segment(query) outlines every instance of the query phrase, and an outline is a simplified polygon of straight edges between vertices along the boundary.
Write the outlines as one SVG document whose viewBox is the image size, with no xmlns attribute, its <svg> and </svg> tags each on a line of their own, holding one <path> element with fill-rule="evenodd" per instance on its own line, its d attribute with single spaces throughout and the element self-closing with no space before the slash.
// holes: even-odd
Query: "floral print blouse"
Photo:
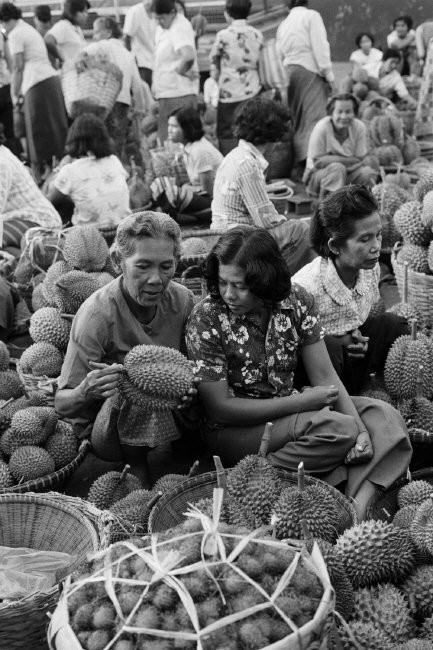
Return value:
<svg viewBox="0 0 433 650">
<path fill-rule="evenodd" d="M 210 55 L 211 66 L 215 66 L 219 71 L 218 83 L 219 87 L 219 101 L 223 103 L 238 102 L 254 97 L 259 93 L 261 87 L 258 70 L 260 53 L 263 47 L 263 35 L 259 30 L 247 24 L 246 20 L 233 20 L 229 27 L 219 31 L 216 36 Z"/>
<path fill-rule="evenodd" d="M 202 381 L 216 381 L 227 380 L 234 396 L 248 398 L 270 398 L 290 395 L 293 391 L 293 378 L 301 348 L 323 339 L 324 331 L 314 304 L 314 298 L 300 286 L 292 285 L 292 290 L 288 298 L 272 307 L 271 316 L 265 333 L 253 315 L 236 315 L 231 312 L 222 300 L 215 300 L 208 296 L 193 309 L 187 325 L 186 339 L 189 358 L 195 362 L 197 376 Z"/>
</svg>

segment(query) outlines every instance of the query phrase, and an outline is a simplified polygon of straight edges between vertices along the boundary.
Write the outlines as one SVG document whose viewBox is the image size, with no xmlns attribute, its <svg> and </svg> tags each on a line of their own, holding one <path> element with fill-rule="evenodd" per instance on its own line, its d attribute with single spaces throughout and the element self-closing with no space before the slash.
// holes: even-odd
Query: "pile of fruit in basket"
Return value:
<svg viewBox="0 0 433 650">
<path fill-rule="evenodd" d="M 22 397 L 24 394 L 24 388 L 19 377 L 18 373 L 10 368 L 10 354 L 7 345 L 2 341 L 0 341 L 0 406 L 9 400 L 13 400 Z"/>
</svg>

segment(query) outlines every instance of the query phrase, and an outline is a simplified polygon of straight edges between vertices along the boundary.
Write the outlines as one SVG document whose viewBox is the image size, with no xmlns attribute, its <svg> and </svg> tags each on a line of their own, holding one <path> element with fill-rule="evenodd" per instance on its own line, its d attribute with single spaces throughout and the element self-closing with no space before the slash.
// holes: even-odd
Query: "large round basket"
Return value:
<svg viewBox="0 0 433 650">
<path fill-rule="evenodd" d="M 409 268 L 407 277 L 408 285 L 408 303 L 414 306 L 418 311 L 420 318 L 420 327 L 431 327 L 433 323 L 433 275 L 429 275 L 415 271 Z M 391 257 L 391 261 L 397 283 L 399 293 L 401 298 L 403 298 L 404 268 L 403 264 L 398 262 L 397 255 L 399 249 L 401 245 L 396 243 Z"/>
<path fill-rule="evenodd" d="M 26 547 L 38 550 L 65 552 L 74 556 L 73 562 L 63 573 L 62 579 L 84 562 L 88 554 L 106 546 L 104 523 L 102 513 L 83 500 L 51 493 L 43 494 L 0 494 L 0 545 L 13 548 Z M 59 585 L 55 585 L 46 593 L 39 592 L 33 595 L 0 606 L 0 648 L 7 650 L 47 650 L 46 630 L 49 622 L 47 614 L 54 610 L 59 596 Z"/>
<path fill-rule="evenodd" d="M 50 474 L 40 478 L 15 485 L 11 487 L 0 489 L 0 495 L 8 493 L 46 492 L 52 489 L 60 489 L 67 480 L 83 462 L 91 446 L 90 442 L 85 439 L 81 444 L 77 455 L 74 460 L 64 467 Z"/>
<path fill-rule="evenodd" d="M 217 487 L 217 472 L 215 471 L 189 478 L 162 496 L 155 505 L 150 514 L 148 526 L 150 533 L 162 532 L 179 524 L 186 518 L 184 514 L 189 508 L 189 504 L 205 498 L 212 497 L 214 488 Z M 337 504 L 339 518 L 337 528 L 338 535 L 348 528 L 356 524 L 357 520 L 355 511 L 349 500 L 334 488 L 326 483 L 309 476 L 305 476 L 305 485 L 319 484 L 330 492 Z M 281 470 L 277 470 L 284 487 L 296 486 L 298 481 L 298 473 Z"/>
<path fill-rule="evenodd" d="M 401 478 L 395 482 L 385 491 L 380 494 L 375 495 L 370 502 L 367 511 L 367 517 L 370 519 L 380 520 L 388 522 L 391 522 L 398 509 L 397 497 L 400 489 L 410 481 L 406 478 Z M 413 472 L 411 476 L 411 480 L 425 480 L 433 485 L 433 468 L 427 468 Z"/>
<path fill-rule="evenodd" d="M 16 365 L 17 372 L 26 392 L 34 392 L 42 394 L 46 398 L 48 406 L 54 407 L 55 394 L 57 390 L 58 384 L 57 378 L 50 378 L 46 376 L 38 376 L 28 373 L 22 372 L 19 360 Z"/>
<path fill-rule="evenodd" d="M 101 108 L 103 115 L 107 116 L 113 107 L 122 85 L 122 72 L 117 66 L 106 61 L 99 60 L 95 57 L 87 56 L 77 62 L 73 61 L 65 64 L 62 69 L 61 76 L 61 81 L 65 104 L 69 116 L 73 116 L 74 104 L 80 103 Z"/>
</svg>

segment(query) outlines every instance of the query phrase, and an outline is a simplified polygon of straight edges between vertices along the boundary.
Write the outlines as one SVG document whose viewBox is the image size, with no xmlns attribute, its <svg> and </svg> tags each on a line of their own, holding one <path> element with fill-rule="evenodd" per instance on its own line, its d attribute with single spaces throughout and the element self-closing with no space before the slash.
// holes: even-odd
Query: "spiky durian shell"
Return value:
<svg viewBox="0 0 433 650">
<path fill-rule="evenodd" d="M 65 261 L 61 260 L 51 265 L 47 271 L 45 278 L 41 284 L 42 288 L 42 292 L 45 299 L 51 306 L 55 306 L 55 282 L 66 273 L 74 269 L 73 267 Z"/>
<path fill-rule="evenodd" d="M 430 639 L 428 640 L 433 641 L 433 616 L 431 616 L 425 619 L 421 629 L 421 637 L 425 639 Z"/>
<path fill-rule="evenodd" d="M 48 438 L 45 444 L 45 448 L 54 460 L 56 470 L 64 467 L 74 460 L 77 455 L 78 449 L 78 442 L 73 431 L 72 425 L 64 422 L 58 422 L 55 433 Z"/>
<path fill-rule="evenodd" d="M 432 397 L 433 385 L 432 360 L 433 354 L 432 341 L 420 333 L 414 342 L 410 335 L 404 335 L 397 338 L 394 342 L 389 351 L 385 365 L 384 372 L 385 385 L 391 397 L 395 400 L 401 400 L 415 397 L 418 393 L 418 369 L 421 364 L 424 368 L 422 388 L 424 396 L 428 398 Z"/>
<path fill-rule="evenodd" d="M 207 245 L 203 238 L 195 237 L 190 237 L 183 240 L 181 248 L 181 257 L 190 257 L 200 255 L 207 255 L 208 251 Z"/>
<path fill-rule="evenodd" d="M 422 502 L 418 507 L 413 519 L 410 529 L 411 536 L 417 549 L 421 552 L 433 555 L 433 501 L 431 497 Z"/>
<path fill-rule="evenodd" d="M 9 461 L 9 468 L 12 475 L 17 481 L 21 480 L 27 481 L 39 478 L 50 474 L 54 472 L 54 462 L 48 452 L 40 447 L 27 445 L 29 446 L 22 446 L 15 450 L 12 454 Z"/>
<path fill-rule="evenodd" d="M 421 397 L 416 397 L 409 400 L 405 400 L 399 404 L 399 410 L 407 425 L 413 427 L 423 429 L 429 431 L 433 431 L 433 403 L 428 399 Z"/>
<path fill-rule="evenodd" d="M 422 204 L 417 201 L 409 201 L 401 206 L 395 213 L 394 218 L 395 223 L 398 230 L 401 234 L 405 243 L 409 243 L 420 246 L 428 246 L 432 236 L 430 228 L 424 225 L 421 218 Z"/>
<path fill-rule="evenodd" d="M 178 474 L 167 474 L 160 477 L 155 483 L 153 487 L 154 492 L 156 493 L 160 491 L 164 494 L 172 489 L 176 487 L 181 483 L 188 478 L 186 475 Z"/>
<path fill-rule="evenodd" d="M 255 528 L 270 523 L 271 510 L 276 501 L 281 490 L 281 483 L 277 471 L 266 458 L 258 455 L 248 455 L 239 462 L 234 468 L 229 471 L 227 479 L 227 498 L 226 503 L 229 515 L 229 521 L 232 523 Z"/>
<path fill-rule="evenodd" d="M 97 282 L 100 288 L 107 285 L 109 283 L 114 279 L 114 276 L 109 273 L 104 271 L 99 271 L 101 272 L 91 272 L 90 274 Z"/>
<path fill-rule="evenodd" d="M 422 173 L 418 181 L 415 185 L 413 191 L 414 197 L 418 202 L 423 202 L 425 195 L 429 192 L 433 191 L 433 170 L 426 172 Z"/>
<path fill-rule="evenodd" d="M 302 539 L 303 535 L 301 520 L 305 519 L 310 533 L 315 537 L 321 538 L 329 542 L 334 542 L 337 535 L 338 509 L 335 500 L 327 489 L 319 484 L 307 486 L 303 491 L 293 487 L 286 488 L 281 493 L 272 511 L 278 519 L 276 526 L 276 534 L 279 539 L 288 538 Z"/>
<path fill-rule="evenodd" d="M 10 472 L 8 465 L 0 459 L 0 490 L 11 487 L 15 483 Z"/>
<path fill-rule="evenodd" d="M 150 512 L 149 502 L 155 494 L 153 492 L 143 489 L 139 489 L 131 492 L 123 498 L 117 501 L 110 507 L 110 511 L 121 519 L 133 526 L 137 534 L 145 534 L 147 531 L 147 525 Z"/>
<path fill-rule="evenodd" d="M 7 400 L 11 398 L 15 399 L 21 397 L 24 393 L 24 388 L 17 372 L 10 370 L 5 371 L 0 371 L 0 399 Z"/>
<path fill-rule="evenodd" d="M 40 341 L 29 346 L 23 353 L 20 359 L 20 368 L 23 373 L 30 374 L 37 376 L 58 377 L 61 371 L 63 360 L 62 353 L 52 344 Z"/>
<path fill-rule="evenodd" d="M 400 235 L 394 222 L 394 215 L 397 209 L 404 203 L 409 200 L 409 194 L 402 188 L 393 183 L 384 182 L 374 186 L 372 192 L 378 203 L 382 226 L 382 248 L 391 248 L 400 239 Z"/>
<path fill-rule="evenodd" d="M 433 650 L 433 644 L 426 639 L 414 638 L 405 642 L 405 643 L 394 646 L 392 650 Z"/>
<path fill-rule="evenodd" d="M 54 294 L 57 307 L 63 312 L 70 314 L 75 314 L 84 302 L 96 291 L 101 288 L 98 279 L 93 276 L 89 273 L 82 271 L 73 270 L 65 274 L 56 281 Z"/>
<path fill-rule="evenodd" d="M 2 341 L 0 341 L 0 372 L 8 371 L 9 367 L 10 359 L 10 355 L 9 350 L 6 344 Z"/>
<path fill-rule="evenodd" d="M 117 501 L 124 498 L 132 491 L 142 489 L 140 480 L 134 474 L 128 474 L 120 483 L 121 472 L 111 471 L 104 474 L 94 481 L 89 490 L 88 500 L 93 503 L 100 509 L 107 509 Z"/>
<path fill-rule="evenodd" d="M 421 246 L 409 243 L 405 243 L 398 252 L 397 255 L 397 262 L 401 264 L 407 262 L 410 269 L 420 273 L 429 274 L 430 270 L 428 262 L 428 248 L 425 246 Z"/>
<path fill-rule="evenodd" d="M 42 283 L 33 288 L 31 303 L 33 312 L 35 312 L 39 309 L 45 307 L 52 306 L 52 303 L 45 298 L 43 291 L 43 285 Z"/>
<path fill-rule="evenodd" d="M 428 498 L 429 498 L 432 493 L 433 485 L 425 480 L 415 480 L 408 483 L 399 490 L 397 497 L 398 504 L 400 508 L 413 504 L 420 504 Z"/>
<path fill-rule="evenodd" d="M 433 191 L 428 191 L 425 195 L 423 200 L 421 216 L 422 221 L 428 228 L 433 228 Z"/>
<path fill-rule="evenodd" d="M 34 342 L 45 342 L 50 344 L 61 350 L 66 350 L 69 340 L 71 325 L 69 321 L 61 317 L 59 310 L 52 307 L 43 307 L 31 315 L 30 322 L 29 332 Z"/>
<path fill-rule="evenodd" d="M 56 426 L 58 418 L 54 409 L 47 407 L 27 407 L 18 411 L 12 416 L 11 423 L 11 428 L 23 445 L 42 445 L 53 432 Z"/>
<path fill-rule="evenodd" d="M 11 456 L 13 452 L 21 446 L 21 442 L 17 437 L 14 431 L 9 427 L 2 435 L 0 438 L 0 449 L 3 455 L 7 457 Z"/>
<path fill-rule="evenodd" d="M 375 627 L 379 628 L 395 643 L 400 643 L 407 640 L 410 637 L 413 630 L 413 622 L 408 604 L 402 592 L 394 586 L 389 584 L 385 584 L 377 587 L 360 589 L 354 593 L 354 619 L 366 623 L 372 623 Z"/>
<path fill-rule="evenodd" d="M 348 576 L 355 588 L 367 586 L 373 586 L 382 582 L 394 582 L 403 578 L 413 567 L 415 554 L 413 543 L 406 531 L 384 522 L 371 520 L 363 522 L 345 531 L 338 539 L 336 545 L 337 552 L 342 561 Z"/>
<path fill-rule="evenodd" d="M 404 529 L 409 530 L 413 520 L 413 518 L 418 508 L 418 504 L 411 504 L 405 506 L 397 511 L 392 521 L 393 525 Z"/>
<path fill-rule="evenodd" d="M 415 306 L 408 303 L 401 302 L 396 304 L 392 306 L 385 311 L 388 313 L 392 313 L 407 319 L 408 320 L 415 319 L 413 318 L 419 319 L 419 313 Z"/>
<path fill-rule="evenodd" d="M 384 633 L 381 629 L 370 623 L 365 623 L 357 621 L 353 621 L 350 625 L 350 629 L 358 645 L 357 647 L 352 641 L 345 627 L 340 627 L 339 634 L 345 650 L 359 650 L 359 646 L 364 650 L 393 650 L 394 644 Z"/>
<path fill-rule="evenodd" d="M 402 589 L 406 595 L 412 611 L 421 617 L 425 618 L 433 615 L 433 566 L 429 565 L 422 565 L 417 567 L 402 585 Z"/>
<path fill-rule="evenodd" d="M 107 244 L 104 238 L 98 230 L 92 226 L 77 226 L 66 231 L 63 249 L 63 254 L 64 258 L 73 268 L 85 271 L 101 271 L 105 265 L 109 252 Z"/>
</svg>

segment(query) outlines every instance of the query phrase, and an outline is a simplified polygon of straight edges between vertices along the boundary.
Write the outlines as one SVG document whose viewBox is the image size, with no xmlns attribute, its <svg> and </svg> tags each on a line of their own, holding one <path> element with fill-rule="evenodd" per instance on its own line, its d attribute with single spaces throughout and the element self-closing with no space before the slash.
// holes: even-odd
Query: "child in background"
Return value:
<svg viewBox="0 0 433 650">
<path fill-rule="evenodd" d="M 401 53 L 402 57 L 401 67 L 399 71 L 401 75 L 409 75 L 413 72 L 411 69 L 416 62 L 416 55 L 415 32 L 412 28 L 413 26 L 413 22 L 410 16 L 404 15 L 395 19 L 393 25 L 393 30 L 387 37 L 387 47 L 393 49 L 397 50 Z"/>
</svg>

